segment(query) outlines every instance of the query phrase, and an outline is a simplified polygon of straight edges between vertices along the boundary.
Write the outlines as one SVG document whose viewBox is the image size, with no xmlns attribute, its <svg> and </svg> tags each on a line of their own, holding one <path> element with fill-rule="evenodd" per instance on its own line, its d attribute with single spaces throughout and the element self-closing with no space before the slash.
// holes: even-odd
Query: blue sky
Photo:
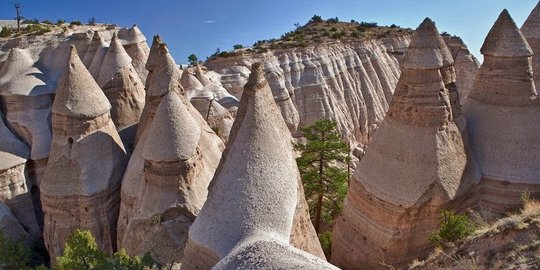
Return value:
<svg viewBox="0 0 540 270">
<path fill-rule="evenodd" d="M 215 52 L 217 48 L 228 50 L 235 44 L 251 45 L 258 40 L 278 37 L 283 33 L 293 29 L 295 23 L 305 24 L 314 14 L 320 15 L 324 18 L 337 17 L 343 21 L 355 20 L 360 21 L 377 22 L 381 25 L 389 25 L 393 23 L 405 27 L 415 28 L 426 17 L 430 17 L 436 22 L 439 29 L 462 37 L 476 56 L 480 56 L 479 49 L 488 31 L 503 8 L 507 8 L 520 27 L 538 0 L 357 0 L 272 0 L 180 0 L 29 0 L 0 0 L 0 19 L 10 19 L 15 17 L 13 2 L 19 2 L 23 8 L 23 15 L 28 18 L 47 19 L 54 21 L 58 19 L 87 21 L 94 16 L 98 22 L 115 23 L 122 26 L 130 26 L 136 22 L 150 41 L 153 34 L 160 34 L 169 47 L 177 62 L 185 63 L 189 54 L 194 53 L 203 59 Z"/>
</svg>

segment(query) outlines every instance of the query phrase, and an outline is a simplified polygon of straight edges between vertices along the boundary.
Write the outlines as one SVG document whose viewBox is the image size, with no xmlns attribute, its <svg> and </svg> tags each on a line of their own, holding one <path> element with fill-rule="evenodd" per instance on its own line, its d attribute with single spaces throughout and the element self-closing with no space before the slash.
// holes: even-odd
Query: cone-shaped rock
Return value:
<svg viewBox="0 0 540 270">
<path fill-rule="evenodd" d="M 64 244 L 68 236 L 77 228 L 89 229 L 95 237 L 99 247 L 106 252 L 111 252 L 116 249 L 116 224 L 118 215 L 120 182 L 126 165 L 126 153 L 109 113 L 111 107 L 106 97 L 78 57 L 75 49 L 72 45 L 68 62 L 58 84 L 52 110 L 53 139 L 50 154 L 43 181 L 41 183 L 41 198 L 44 214 L 44 240 L 53 264 L 55 258 L 63 253 Z"/>
<path fill-rule="evenodd" d="M 464 112 L 470 127 L 471 144 L 481 167 L 482 173 L 481 194 L 483 207 L 498 213 L 503 213 L 508 209 L 518 206 L 522 203 L 520 196 L 523 192 L 529 192 L 533 196 L 540 196 L 540 168 L 537 163 L 540 158 L 540 103 L 532 76 L 533 72 L 531 62 L 532 51 L 518 28 L 505 10 L 501 14 L 486 39 L 483 47 L 484 61 L 476 77 L 473 87 L 464 104 Z M 503 33 L 503 36 L 494 36 L 493 33 Z M 497 48 L 497 53 L 493 53 L 493 48 Z"/>
<path fill-rule="evenodd" d="M 150 142 L 150 134 L 152 124 L 157 108 L 164 96 L 171 92 L 177 94 L 183 91 L 180 82 L 180 73 L 174 61 L 168 51 L 166 44 L 162 43 L 158 46 L 158 50 L 154 57 L 152 70 L 147 81 L 147 91 L 145 107 L 138 128 L 139 139 L 130 160 L 123 179 L 121 194 L 121 206 L 120 215 L 118 223 L 118 242 L 121 247 L 125 247 L 131 250 L 128 246 L 135 242 L 131 235 L 125 232 L 134 216 L 134 208 L 137 203 L 141 193 L 144 189 L 145 175 L 145 159 L 143 155 L 147 141 Z M 186 99 L 179 95 L 184 105 L 201 130 L 201 140 L 200 145 L 204 145 L 200 150 L 203 155 L 206 165 L 197 166 L 200 170 L 210 174 L 209 180 L 213 174 L 221 156 L 221 152 L 224 147 L 221 141 L 208 126 L 198 112 L 191 105 Z M 164 142 L 163 148 L 171 142 Z M 181 256 L 181 253 L 174 256 Z"/>
<path fill-rule="evenodd" d="M 332 262 L 344 269 L 386 269 L 380 262 L 399 267 L 404 267 L 414 259 L 427 255 L 431 247 L 428 240 L 430 233 L 438 228 L 439 210 L 449 208 L 458 210 L 475 202 L 466 197 L 479 180 L 480 174 L 476 169 L 467 150 L 461 132 L 453 121 L 448 89 L 445 88 L 445 81 L 452 81 L 443 73 L 451 62 L 447 62 L 449 53 L 432 20 L 426 19 L 416 30 L 403 64 L 402 73 L 397 85 L 388 114 L 372 140 L 351 181 L 341 216 L 337 221 L 333 231 Z"/>
<path fill-rule="evenodd" d="M 202 69 L 201 69 L 200 65 L 197 65 L 196 68 L 196 76 L 199 81 L 200 81 L 203 86 L 207 86 L 213 84 L 203 73 Z"/>
<path fill-rule="evenodd" d="M 25 172 L 25 164 L 30 153 L 28 147 L 13 134 L 5 125 L 0 117 L 0 202 L 6 203 L 11 209 L 17 219 L 23 226 L 27 233 L 31 235 L 34 239 L 38 239 L 41 233 L 37 222 L 30 192 L 27 183 Z"/>
<path fill-rule="evenodd" d="M 96 31 L 89 46 L 93 51 L 95 48 L 95 53 L 93 54 L 91 62 L 88 68 L 88 70 L 93 77 L 97 80 L 99 75 L 103 60 L 107 52 L 107 44 L 103 40 L 101 33 Z M 89 60 L 86 60 L 87 64 Z"/>
<path fill-rule="evenodd" d="M 332 267 L 315 256 L 294 248 L 289 244 L 291 231 L 298 202 L 298 171 L 292 152 L 290 136 L 273 98 L 267 82 L 264 78 L 260 63 L 257 63 L 244 90 L 244 94 L 228 145 L 211 185 L 208 198 L 199 215 L 190 229 L 188 243 L 185 250 L 185 259 L 182 269 L 209 269 L 222 259 L 229 257 L 218 269 L 235 269 L 234 254 L 250 253 L 256 259 L 268 256 L 261 247 L 272 249 L 277 245 L 282 250 L 280 259 L 268 260 L 268 269 L 280 269 L 287 265 L 283 262 L 293 262 L 308 268 L 326 269 Z"/>
<path fill-rule="evenodd" d="M 533 72 L 535 84 L 536 89 L 540 88 L 540 26 L 540 1 L 530 14 L 524 24 L 521 28 L 521 30 L 527 41 L 534 53 L 532 61 L 533 61 Z"/>
<path fill-rule="evenodd" d="M 122 41 L 122 43 L 127 53 L 132 59 L 132 64 L 140 78 L 143 83 L 147 80 L 148 71 L 144 68 L 149 55 L 149 48 L 146 42 L 146 38 L 140 30 L 137 25 L 133 25 L 132 28 L 124 28 L 118 31 L 118 36 Z"/>
<path fill-rule="evenodd" d="M 101 48 L 105 47 L 105 46 L 102 40 L 101 35 L 98 31 L 95 31 L 94 33 L 91 41 L 82 60 L 84 65 L 89 69 L 96 54 Z"/>
<path fill-rule="evenodd" d="M 189 228 L 206 199 L 208 185 L 218 164 L 218 160 L 221 155 L 220 150 L 208 143 L 212 140 L 208 133 L 204 132 L 176 93 L 170 91 L 161 101 L 148 132 L 151 140 L 147 140 L 144 147 L 143 156 L 145 161 L 144 170 L 144 181 L 133 209 L 133 214 L 126 231 L 123 246 L 130 254 L 136 254 L 140 256 L 149 251 L 163 263 L 181 262 Z M 156 223 L 156 219 L 160 219 L 160 223 Z"/>
<path fill-rule="evenodd" d="M 14 48 L 10 52 L 4 66 L 0 71 L 0 94 L 6 115 L 6 121 L 8 126 L 31 147 L 31 154 L 30 158 L 33 160 L 40 160 L 46 158 L 49 153 L 51 138 L 51 129 L 49 125 L 50 113 L 50 108 L 52 104 L 54 90 L 43 79 L 45 76 L 42 71 L 34 66 L 34 62 L 28 51 L 21 49 Z"/>
<path fill-rule="evenodd" d="M 160 57 L 158 57 L 160 53 L 160 45 L 163 44 L 163 43 L 160 36 L 156 34 L 153 38 L 153 40 L 147 60 L 145 66 L 146 69 L 149 73 L 153 71 L 155 66 L 156 60 Z M 148 85 L 148 82 L 146 82 L 146 85 Z"/>
<path fill-rule="evenodd" d="M 133 144 L 136 132 L 136 125 L 139 121 L 144 106 L 145 98 L 144 84 L 140 80 L 138 75 L 131 63 L 131 59 L 115 34 L 112 39 L 102 64 L 98 79 L 98 83 L 107 97 L 112 106 L 111 111 L 111 117 L 125 144 L 129 145 Z"/>
<path fill-rule="evenodd" d="M 178 93 L 182 93 L 182 86 L 180 81 L 181 77 L 180 71 L 169 52 L 167 45 L 164 43 L 160 43 L 158 49 L 158 53 L 152 57 L 153 67 L 151 71 L 151 75 L 146 86 L 146 100 L 144 108 L 140 118 L 135 141 L 137 145 L 143 132 L 150 123 L 154 113 L 162 97 L 170 91 L 175 91 Z"/>
<path fill-rule="evenodd" d="M 499 17 L 488 34 L 481 49 L 481 53 L 486 56 L 503 57 L 518 57 L 531 56 L 533 53 L 525 38 L 506 9 L 501 12 Z"/>
<path fill-rule="evenodd" d="M 181 81 L 182 85 L 186 92 L 199 91 L 203 89 L 204 87 L 201 83 L 197 78 L 197 77 L 192 74 L 191 74 L 188 69 L 184 70 L 182 74 Z"/>
</svg>

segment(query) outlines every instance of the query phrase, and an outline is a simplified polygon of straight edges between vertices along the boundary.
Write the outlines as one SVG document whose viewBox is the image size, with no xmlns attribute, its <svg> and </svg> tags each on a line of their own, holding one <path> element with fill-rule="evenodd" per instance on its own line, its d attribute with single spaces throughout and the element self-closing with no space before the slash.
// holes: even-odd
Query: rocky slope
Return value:
<svg viewBox="0 0 540 270">
<path fill-rule="evenodd" d="M 477 230 L 474 235 L 464 240 L 442 249 L 437 249 L 425 260 L 415 261 L 409 265 L 409 269 L 452 269 L 461 270 L 476 269 L 480 270 L 495 269 L 540 269 L 540 203 L 536 201 L 526 202 L 520 213 L 514 214 L 499 220 L 491 224 L 484 225 Z"/>
<path fill-rule="evenodd" d="M 350 31 L 346 38 L 336 39 L 325 39 L 292 47 L 282 45 L 289 37 L 264 45 L 260 48 L 246 49 L 211 58 L 205 64 L 209 69 L 221 74 L 220 82 L 232 94 L 239 96 L 250 72 L 249 66 L 254 62 L 262 62 L 275 99 L 290 130 L 294 132 L 320 118 L 331 118 L 336 120 L 343 136 L 361 148 L 368 142 L 384 117 L 400 74 L 400 62 L 410 41 L 411 31 L 405 29 L 384 27 L 376 28 L 369 28 L 357 38 L 350 29 L 352 24 L 322 22 L 310 23 L 296 31 L 305 36 L 305 40 L 316 40 L 321 37 L 306 36 L 305 32 L 319 29 L 325 31 L 334 26 L 342 32 Z M 445 40 L 452 45 L 458 76 L 458 82 L 463 97 L 467 93 L 479 64 L 459 39 L 450 37 Z"/>
</svg>

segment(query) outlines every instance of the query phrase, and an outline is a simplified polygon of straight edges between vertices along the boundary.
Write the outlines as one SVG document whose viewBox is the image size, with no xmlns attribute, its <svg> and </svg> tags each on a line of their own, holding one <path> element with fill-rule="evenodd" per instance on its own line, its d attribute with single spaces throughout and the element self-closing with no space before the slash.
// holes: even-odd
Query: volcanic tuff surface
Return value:
<svg viewBox="0 0 540 270">
<path fill-rule="evenodd" d="M 460 130 L 454 120 L 449 89 L 445 86 L 455 83 L 452 56 L 431 19 L 426 19 L 416 30 L 402 64 L 402 71 L 387 116 L 374 136 L 356 170 L 344 203 L 342 214 L 337 220 L 334 229 L 332 247 L 332 262 L 345 269 L 355 269 L 359 267 L 369 269 L 384 269 L 382 262 L 401 268 L 415 258 L 425 256 L 431 248 L 428 238 L 432 231 L 437 229 L 440 209 L 456 208 L 455 204 L 459 200 L 458 208 L 465 207 L 475 185 L 480 177 L 478 168 L 462 136 L 466 137 L 467 133 Z"/>
<path fill-rule="evenodd" d="M 210 187 L 208 199 L 196 220 L 190 229 L 188 242 L 185 252 L 185 261 L 181 269 L 208 269 L 217 263 L 216 269 L 232 269 L 256 264 L 262 262 L 270 269 L 281 269 L 288 264 L 299 266 L 303 265 L 309 269 L 333 269 L 332 266 L 313 255 L 294 248 L 288 243 L 295 237 L 291 233 L 298 202 L 297 198 L 298 186 L 297 178 L 299 173 L 294 160 L 290 136 L 272 96 L 260 64 L 256 63 L 245 87 L 245 93 L 239 108 L 227 148 Z M 243 253 L 252 255 L 251 260 L 237 261 L 237 257 Z M 300 231 L 304 236 L 315 231 Z M 281 252 L 267 255 L 268 250 Z"/>
<path fill-rule="evenodd" d="M 503 10 L 487 36 L 481 50 L 484 57 L 484 61 L 477 75 L 470 93 L 464 104 L 464 113 L 471 127 L 471 142 L 476 156 L 481 166 L 482 174 L 482 205 L 497 212 L 502 214 L 510 208 L 522 204 L 521 193 L 528 192 L 535 196 L 540 196 L 540 169 L 537 165 L 540 155 L 540 103 L 533 78 L 532 51 L 525 38 L 507 11 Z"/>
<path fill-rule="evenodd" d="M 400 63 L 411 39 L 410 31 L 381 28 L 388 33 L 365 38 L 352 38 L 322 42 L 318 44 L 309 44 L 304 47 L 283 48 L 270 46 L 262 50 L 243 50 L 209 59 L 205 64 L 209 69 L 221 74 L 221 83 L 231 93 L 239 97 L 250 72 L 250 65 L 255 62 L 262 62 L 274 97 L 290 130 L 296 135 L 300 127 L 308 125 L 321 118 L 335 119 L 342 134 L 361 149 L 368 142 L 386 115 L 393 92 L 400 74 Z M 449 37 L 444 40 L 452 45 L 456 71 L 460 75 L 457 81 L 462 98 L 466 96 L 479 64 L 459 39 Z M 308 24 L 308 28 L 332 27 L 334 24 L 325 23 L 321 26 Z"/>
</svg>

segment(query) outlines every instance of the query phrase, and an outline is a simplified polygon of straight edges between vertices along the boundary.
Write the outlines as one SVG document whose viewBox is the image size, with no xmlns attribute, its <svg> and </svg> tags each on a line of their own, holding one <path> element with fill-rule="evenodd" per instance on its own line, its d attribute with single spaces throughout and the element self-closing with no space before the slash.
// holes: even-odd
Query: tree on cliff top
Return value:
<svg viewBox="0 0 540 270">
<path fill-rule="evenodd" d="M 320 233 L 320 227 L 321 223 L 331 225 L 335 216 L 340 212 L 348 185 L 348 170 L 339 166 L 339 162 L 349 162 L 350 158 L 348 157 L 349 149 L 348 145 L 342 142 L 336 128 L 337 124 L 332 120 L 322 119 L 302 129 L 304 137 L 308 140 L 305 144 L 296 144 L 295 149 L 301 151 L 301 157 L 297 158 L 297 162 L 301 175 L 305 190 L 305 195 L 309 205 L 312 222 L 317 233 Z"/>
<path fill-rule="evenodd" d="M 194 54 L 192 54 L 188 56 L 188 62 L 190 66 L 196 66 L 198 63 L 198 57 Z"/>
</svg>

